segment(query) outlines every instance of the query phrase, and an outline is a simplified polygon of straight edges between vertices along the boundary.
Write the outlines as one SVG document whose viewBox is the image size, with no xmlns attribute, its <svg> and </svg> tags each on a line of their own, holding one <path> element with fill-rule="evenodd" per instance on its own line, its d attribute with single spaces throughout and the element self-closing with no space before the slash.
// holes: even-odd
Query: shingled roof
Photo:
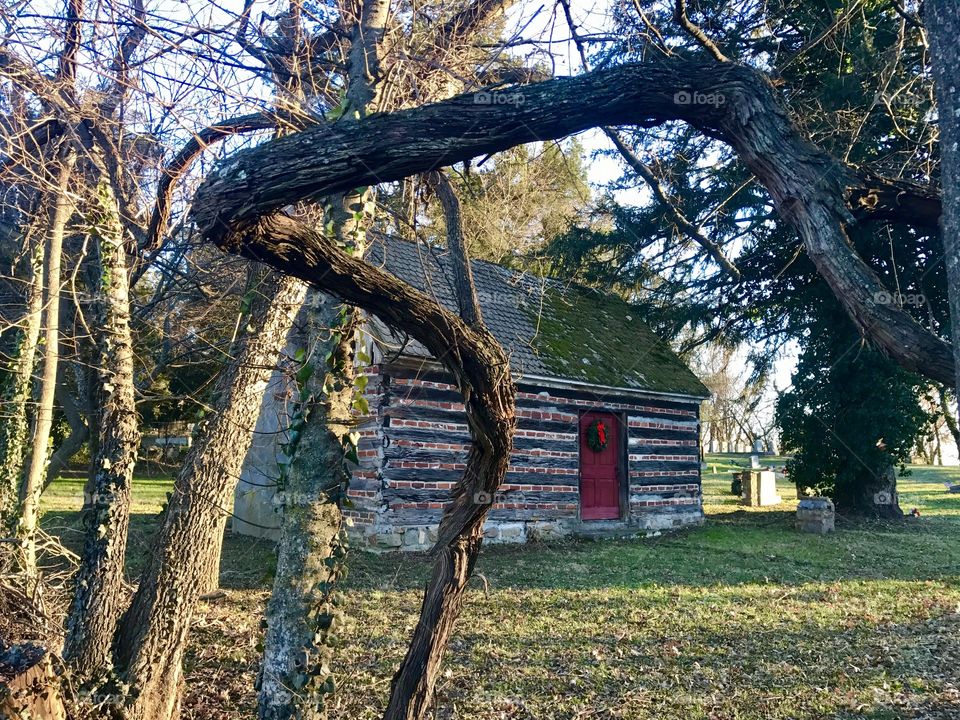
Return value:
<svg viewBox="0 0 960 720">
<path fill-rule="evenodd" d="M 490 262 L 473 260 L 472 269 L 483 316 L 487 326 L 508 352 L 513 372 L 520 381 L 525 376 L 538 376 L 599 386 L 691 396 L 701 398 L 710 393 L 680 358 L 640 319 L 638 309 L 611 294 L 511 270 Z M 379 238 L 372 244 L 366 260 L 429 294 L 450 310 L 456 311 L 451 260 L 446 250 L 393 238 Z M 372 328 L 377 338 L 393 347 L 403 347 L 403 354 L 427 357 L 428 353 L 418 342 L 404 342 L 379 322 Z"/>
</svg>

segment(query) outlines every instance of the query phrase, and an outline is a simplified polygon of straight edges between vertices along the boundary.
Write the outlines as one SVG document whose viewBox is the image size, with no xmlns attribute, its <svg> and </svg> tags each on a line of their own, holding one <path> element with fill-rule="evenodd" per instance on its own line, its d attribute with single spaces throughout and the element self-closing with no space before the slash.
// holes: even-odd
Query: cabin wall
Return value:
<svg viewBox="0 0 960 720">
<path fill-rule="evenodd" d="M 278 463 L 283 459 L 282 447 L 285 442 L 298 390 L 289 372 L 276 371 L 269 382 L 263 408 L 257 422 L 250 450 L 247 455 L 235 492 L 231 531 L 240 534 L 279 540 L 282 520 L 280 513 L 282 496 L 277 497 L 277 484 L 280 472 Z M 375 527 L 381 505 L 382 427 L 380 404 L 382 399 L 380 366 L 365 367 L 362 373 L 367 376 L 367 385 L 363 394 L 369 404 L 369 414 L 359 419 L 357 429 L 360 435 L 358 447 L 359 466 L 354 470 L 348 490 L 349 505 L 343 509 L 348 522 L 357 527 Z"/>
<path fill-rule="evenodd" d="M 343 511 L 349 525 L 354 528 L 368 528 L 377 526 L 382 506 L 382 468 L 384 464 L 384 446 L 382 420 L 382 406 L 385 400 L 384 383 L 380 364 L 364 367 L 362 372 L 367 378 L 367 386 L 362 394 L 368 405 L 368 414 L 360 420 L 356 429 L 360 436 L 357 451 L 360 464 L 353 472 L 347 494 L 349 502 Z"/>
<path fill-rule="evenodd" d="M 502 490 L 495 499 L 486 528 L 487 542 L 518 542 L 577 534 L 620 534 L 657 531 L 702 522 L 698 441 L 698 403 L 670 401 L 654 396 L 598 396 L 594 394 L 519 383 L 517 403 L 518 425 L 510 467 Z M 470 439 L 460 395 L 445 373 L 395 364 L 377 365 L 367 390 L 376 420 L 362 430 L 361 467 L 354 475 L 350 495 L 356 506 L 348 510 L 356 538 L 364 546 L 376 549 L 424 549 L 432 544 L 448 493 L 463 471 Z M 627 483 L 623 486 L 620 521 L 582 521 L 579 517 L 579 415 L 590 409 L 616 413 L 622 418 L 623 462 Z"/>
</svg>

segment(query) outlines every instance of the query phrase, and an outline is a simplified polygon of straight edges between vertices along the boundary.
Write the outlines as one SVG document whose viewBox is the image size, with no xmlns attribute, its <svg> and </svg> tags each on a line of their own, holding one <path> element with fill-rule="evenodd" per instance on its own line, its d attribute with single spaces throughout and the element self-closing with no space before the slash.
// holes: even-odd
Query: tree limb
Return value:
<svg viewBox="0 0 960 720">
<path fill-rule="evenodd" d="M 317 126 L 238 153 L 205 180 L 195 195 L 192 214 L 207 239 L 219 244 L 237 225 L 248 225 L 295 202 L 361 186 L 392 181 L 529 142 L 561 138 L 593 127 L 624 125 L 648 127 L 676 120 L 685 121 L 705 134 L 729 144 L 768 191 L 780 216 L 795 226 L 812 261 L 854 321 L 875 344 L 903 366 L 942 382 L 952 382 L 953 362 L 950 346 L 897 306 L 876 302 L 887 291 L 869 266 L 853 250 L 844 227 L 857 220 L 844 202 L 851 189 L 864 186 L 857 171 L 836 161 L 802 136 L 769 81 L 758 70 L 732 63 L 715 63 L 676 57 L 648 63 L 631 64 L 530 85 L 523 88 L 462 95 L 443 102 L 372 117 L 346 127 Z"/>
<path fill-rule="evenodd" d="M 202 129 L 195 134 L 166 165 L 158 184 L 157 196 L 142 251 L 150 253 L 156 250 L 160 245 L 169 217 L 174 186 L 197 157 L 213 143 L 233 135 L 261 130 L 271 129 L 277 125 L 278 120 L 275 116 L 265 113 L 256 113 L 228 119 Z"/>
<path fill-rule="evenodd" d="M 483 324 L 482 313 L 476 293 L 471 267 L 467 253 L 463 233 L 460 204 L 453 187 L 443 170 L 427 174 L 428 182 L 440 201 L 444 214 L 447 239 L 447 248 L 452 257 L 455 277 L 454 282 L 460 316 L 472 328 Z"/>
<path fill-rule="evenodd" d="M 676 0 L 674 12 L 674 19 L 683 29 L 690 36 L 710 53 L 717 61 L 725 63 L 731 61 L 719 48 L 706 34 L 701 28 L 690 20 L 686 11 L 686 0 Z"/>
<path fill-rule="evenodd" d="M 653 171 L 625 144 L 617 133 L 610 128 L 604 126 L 603 131 L 615 146 L 620 154 L 632 169 L 644 179 L 651 190 L 676 226 L 689 237 L 701 246 L 721 267 L 733 280 L 738 281 L 743 277 L 735 264 L 726 256 L 721 248 L 704 234 L 701 229 L 689 221 L 665 193 Z"/>
</svg>

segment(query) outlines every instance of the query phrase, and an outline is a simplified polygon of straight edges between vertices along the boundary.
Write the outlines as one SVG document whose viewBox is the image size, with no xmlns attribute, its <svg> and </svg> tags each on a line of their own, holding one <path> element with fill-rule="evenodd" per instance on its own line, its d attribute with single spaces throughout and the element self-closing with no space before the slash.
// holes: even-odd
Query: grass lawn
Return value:
<svg viewBox="0 0 960 720">
<path fill-rule="evenodd" d="M 705 527 L 649 539 L 570 542 L 484 549 L 472 595 L 454 637 L 438 687 L 437 718 L 480 719 L 532 718 L 743 719 L 960 718 L 960 495 L 947 495 L 942 482 L 960 479 L 958 468 L 916 468 L 900 481 L 902 507 L 919 509 L 921 517 L 897 523 L 867 522 L 838 518 L 836 534 L 827 537 L 803 536 L 792 529 L 795 493 L 781 481 L 782 506 L 742 510 L 729 492 L 730 473 L 746 456 L 710 455 L 703 489 L 708 520 Z M 186 718 L 252 718 L 262 607 L 268 594 L 272 550 L 264 541 L 228 536 L 222 582 L 229 589 L 224 599 L 200 605 L 187 664 Z M 331 718 L 378 718 L 416 616 L 429 561 L 421 555 L 356 555 L 344 590 L 347 613 L 337 670 L 340 684 Z M 138 567 L 170 482 L 138 479 L 130 556 L 132 567 Z M 62 480 L 46 496 L 45 526 L 71 544 L 77 540 L 79 484 Z"/>
</svg>

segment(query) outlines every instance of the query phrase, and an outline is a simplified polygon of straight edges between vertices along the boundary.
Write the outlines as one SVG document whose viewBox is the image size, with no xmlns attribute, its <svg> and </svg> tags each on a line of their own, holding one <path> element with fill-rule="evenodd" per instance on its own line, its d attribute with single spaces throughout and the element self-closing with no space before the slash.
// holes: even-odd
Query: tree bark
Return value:
<svg viewBox="0 0 960 720">
<path fill-rule="evenodd" d="M 94 464 L 94 477 L 84 501 L 83 513 L 86 539 L 76 580 L 76 588 L 68 620 L 64 656 L 81 679 L 90 679 L 110 667 L 112 639 L 119 619 L 129 600 L 124 585 L 124 562 L 130 515 L 131 487 L 140 441 L 134 386 L 134 361 L 130 322 L 129 277 L 123 231 L 116 199 L 108 182 L 101 179 L 90 215 L 98 243 L 100 288 L 97 306 L 97 335 L 100 423 L 99 449 Z"/>
<path fill-rule="evenodd" d="M 278 491 L 283 500 L 277 570 L 266 614 L 267 629 L 259 684 L 258 709 L 260 720 L 317 719 L 325 717 L 326 696 L 333 691 L 332 654 L 339 617 L 333 588 L 344 571 L 347 542 L 341 508 L 352 470 L 347 464 L 347 452 L 356 450 L 351 430 L 354 392 L 356 311 L 352 308 L 343 308 L 330 296 L 311 289 L 306 305 L 308 357 L 298 376 L 301 396 L 288 432 L 290 463 L 281 475 Z M 363 0 L 351 31 L 347 73 L 346 98 L 350 114 L 342 121 L 348 124 L 378 108 L 380 100 L 380 65 L 381 43 L 389 16 L 389 0 Z M 364 255 L 366 230 L 373 214 L 373 191 L 368 188 L 336 195 L 325 203 L 337 242 L 356 256 Z M 297 85 L 287 88 L 289 95 L 304 102 L 311 89 Z M 302 29 L 291 25 L 289 47 L 300 48 L 296 38 Z M 295 52 L 289 63 L 295 68 L 302 60 Z"/>
<path fill-rule="evenodd" d="M 340 304 L 330 296 L 311 290 L 307 310 L 307 336 L 310 342 L 298 378 L 300 397 L 288 433 L 293 456 L 277 487 L 282 510 L 277 568 L 272 594 L 266 610 L 267 628 L 259 684 L 258 715 L 261 720 L 320 720 L 325 717 L 325 696 L 333 690 L 332 662 L 333 640 L 341 622 L 333 590 L 341 575 L 347 544 L 340 506 L 350 478 L 345 455 L 345 440 L 351 431 L 354 369 L 353 340 L 355 327 L 351 313 L 345 319 L 346 326 L 341 326 Z"/>
<path fill-rule="evenodd" d="M 234 359 L 222 374 L 218 384 L 218 412 L 204 424 L 177 478 L 151 557 L 129 609 L 121 619 L 114 643 L 115 665 L 131 690 L 123 711 L 133 720 L 168 720 L 178 713 L 182 678 L 181 664 L 193 611 L 203 591 L 203 580 L 209 576 L 211 563 L 220 561 L 213 556 L 220 543 L 233 491 L 263 398 L 264 390 L 296 311 L 304 299 L 305 285 L 294 278 L 281 278 L 270 274 L 260 290 L 262 299 L 252 304 L 249 329 Z"/>
<path fill-rule="evenodd" d="M 710 136 L 729 144 L 768 190 L 782 218 L 794 224 L 814 264 L 862 332 L 902 366 L 942 382 L 955 382 L 951 347 L 894 304 L 882 304 L 876 299 L 888 293 L 874 273 L 854 252 L 843 226 L 857 221 L 853 211 L 864 214 L 868 206 L 848 207 L 847 199 L 870 197 L 871 176 L 839 163 L 805 140 L 790 118 L 773 86 L 758 70 L 730 63 L 708 63 L 676 57 L 648 63 L 632 64 L 512 89 L 464 95 L 436 104 L 371 117 L 348 128 L 317 126 L 236 154 L 218 171 L 207 177 L 195 196 L 192 214 L 211 240 L 305 198 L 321 196 L 371 183 L 387 182 L 528 142 L 564 137 L 600 125 L 637 125 L 647 127 L 682 119 Z M 902 187 L 901 218 L 910 221 L 910 183 L 889 183 Z"/>
<path fill-rule="evenodd" d="M 342 252 L 306 223 L 284 215 L 272 215 L 217 238 L 224 249 L 251 258 L 256 258 L 379 316 L 385 322 L 417 339 L 449 369 L 462 393 L 473 442 L 464 474 L 455 486 L 439 527 L 435 564 L 407 655 L 394 680 L 386 718 L 420 718 L 429 706 L 439 664 L 463 600 L 467 582 L 481 545 L 483 525 L 494 497 L 504 479 L 509 460 L 515 420 L 515 392 L 507 358 L 494 338 L 483 327 L 473 328 L 425 295 L 389 274 Z"/>
<path fill-rule="evenodd" d="M 45 475 L 56 391 L 59 354 L 59 326 L 62 246 L 66 226 L 72 214 L 74 206 L 70 193 L 70 182 L 76 161 L 76 151 L 69 146 L 62 153 L 56 165 L 55 199 L 47 237 L 44 304 L 44 362 L 32 442 L 30 464 L 24 479 L 21 493 L 22 503 L 19 532 L 22 539 L 22 564 L 28 578 L 35 579 L 38 572 L 36 562 L 36 533 L 39 514 L 39 501 Z"/>
<path fill-rule="evenodd" d="M 0 525 L 5 533 L 15 534 L 16 530 L 19 504 L 19 494 L 29 442 L 29 417 L 28 409 L 33 383 L 33 377 L 43 317 L 43 279 L 45 248 L 45 239 L 32 225 L 26 233 L 25 242 L 29 254 L 28 274 L 24 279 L 27 289 L 26 309 L 15 356 L 11 363 L 8 385 L 4 388 L 3 421 L 0 425 Z"/>
<path fill-rule="evenodd" d="M 955 415 L 952 411 L 946 389 L 943 385 L 939 385 L 937 389 L 940 411 L 943 417 L 944 421 L 957 449 L 960 450 L 960 428 Z"/>
<path fill-rule="evenodd" d="M 957 42 L 960 35 L 960 8 L 954 0 L 926 0 L 923 4 L 924 22 L 930 41 L 940 131 L 941 181 L 943 196 L 943 210 L 941 220 L 948 288 L 956 377 L 942 382 L 952 384 L 960 399 L 960 47 Z"/>
</svg>

